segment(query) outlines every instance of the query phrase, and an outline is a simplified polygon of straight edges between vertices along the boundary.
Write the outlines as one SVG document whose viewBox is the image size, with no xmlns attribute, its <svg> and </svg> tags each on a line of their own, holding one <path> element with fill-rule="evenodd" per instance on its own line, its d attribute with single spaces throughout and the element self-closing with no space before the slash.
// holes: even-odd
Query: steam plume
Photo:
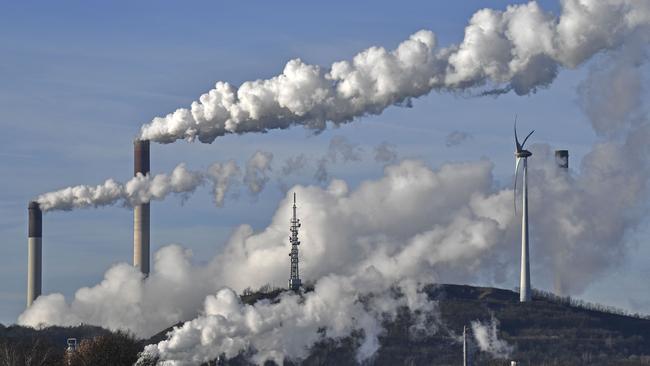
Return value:
<svg viewBox="0 0 650 366">
<path fill-rule="evenodd" d="M 513 351 L 513 347 L 503 340 L 499 339 L 497 330 L 499 322 L 494 316 L 489 323 L 484 323 L 477 321 L 471 323 L 473 334 L 481 351 L 490 353 L 493 356 L 497 358 L 508 358 Z"/>
<path fill-rule="evenodd" d="M 293 174 L 298 172 L 304 169 L 308 164 L 308 159 L 306 155 L 301 153 L 301 154 L 294 156 L 290 157 L 286 159 L 282 168 L 282 174 L 285 176 Z"/>
<path fill-rule="evenodd" d="M 318 130 L 324 129 L 328 120 L 338 125 L 368 114 L 379 114 L 386 108 L 426 94 L 433 90 L 462 91 L 487 85 L 495 89 L 490 92 L 503 93 L 511 90 L 520 95 L 532 92 L 551 83 L 561 67 L 575 68 L 598 52 L 619 47 L 630 33 L 650 23 L 650 6 L 646 1 L 630 0 L 563 0 L 561 14 L 557 17 L 542 10 L 536 2 L 510 6 L 504 11 L 485 9 L 476 12 L 470 20 L 461 44 L 438 48 L 434 33 L 427 30 L 417 31 L 392 51 L 379 47 L 371 47 L 354 56 L 352 60 L 336 62 L 326 69 L 295 59 L 289 61 L 281 74 L 270 79 L 245 82 L 238 88 L 226 82 L 217 82 L 215 88 L 204 94 L 188 108 L 180 108 L 164 117 L 157 117 L 141 127 L 140 138 L 168 144 L 179 139 L 195 140 L 210 143 L 217 137 L 231 133 L 261 132 L 301 125 Z"/>
<path fill-rule="evenodd" d="M 269 283 L 284 284 L 286 277 L 286 226 L 290 213 L 290 197 L 283 199 L 269 227 L 257 233 L 245 225 L 236 230 L 222 252 L 207 265 L 192 265 L 190 252 L 176 245 L 163 248 L 156 254 L 154 272 L 143 282 L 140 273 L 127 265 L 118 265 L 108 271 L 103 282 L 93 287 L 80 289 L 69 304 L 58 294 L 41 296 L 19 319 L 21 324 L 97 324 L 113 328 L 128 328 L 140 335 L 150 335 L 173 323 L 200 315 L 171 333 L 169 339 L 149 348 L 148 352 L 174 364 L 206 361 L 223 353 L 230 355 L 250 348 L 255 361 L 260 364 L 265 360 L 300 359 L 318 338 L 318 329 L 325 329 L 329 337 L 344 337 L 354 329 L 363 329 L 364 337 L 357 359 L 364 360 L 376 350 L 383 314 L 391 315 L 401 303 L 413 310 L 424 309 L 430 315 L 435 307 L 419 290 L 418 283 L 451 282 L 514 283 L 515 274 L 507 271 L 507 264 L 515 261 L 512 244 L 518 223 L 512 212 L 512 189 L 498 189 L 492 177 L 492 164 L 488 161 L 446 164 L 434 170 L 417 161 L 408 160 L 386 167 L 383 178 L 364 182 L 351 192 L 343 181 L 333 180 L 328 187 L 294 187 L 301 199 L 301 240 L 310 254 L 303 258 L 304 277 L 316 279 L 316 290 L 300 301 L 293 295 L 283 295 L 278 303 L 261 302 L 253 306 L 239 304 L 232 292 Z M 622 246 L 624 234 L 630 223 L 617 219 L 636 206 L 644 190 L 621 190 L 610 200 L 598 200 L 595 196 L 616 193 L 620 179 L 599 179 L 592 174 L 631 173 L 608 160 L 594 159 L 602 164 L 574 178 L 596 182 L 584 187 L 567 183 L 556 172 L 550 147 L 536 145 L 535 150 L 536 163 L 531 171 L 537 183 L 531 186 L 531 207 L 538 207 L 531 217 L 538 219 L 535 239 L 537 259 L 548 260 L 556 249 L 550 238 L 566 237 L 564 244 L 588 258 L 602 255 L 600 242 Z M 368 293 L 377 294 L 376 301 L 365 307 L 357 302 Z M 390 296 L 392 286 L 398 286 L 406 298 Z M 595 266 L 586 268 L 593 279 L 603 268 Z M 597 233 L 574 229 L 581 225 L 599 229 Z M 585 278 L 577 278 L 573 284 L 579 289 L 586 285 Z M 555 213 L 551 221 L 544 221 L 546 211 Z M 548 279 L 548 270 L 535 278 Z M 614 143 L 607 153 L 617 150 Z M 211 334 L 204 340 L 199 334 Z"/>
<path fill-rule="evenodd" d="M 251 193 L 256 194 L 262 191 L 270 178 L 269 173 L 271 169 L 271 163 L 273 159 L 273 154 L 269 152 L 256 151 L 249 160 L 246 166 L 246 173 L 244 179 L 244 181 L 247 185 Z"/>
<path fill-rule="evenodd" d="M 289 197 L 283 200 L 269 227 L 255 234 L 246 224 L 235 231 L 223 251 L 207 264 L 193 265 L 190 252 L 176 245 L 165 247 L 156 253 L 152 272 L 145 282 L 130 265 L 119 264 L 109 270 L 101 284 L 79 290 L 69 304 L 58 294 L 41 296 L 19 319 L 20 324 L 99 324 L 112 328 L 127 328 L 142 336 L 153 334 L 176 322 L 193 318 L 200 312 L 206 312 L 179 331 L 177 337 L 151 351 L 168 360 L 208 358 L 223 352 L 232 353 L 250 346 L 258 350 L 257 359 L 302 358 L 309 346 L 319 339 L 318 329 L 324 328 L 328 337 L 344 337 L 357 328 L 363 330 L 362 346 L 358 351 L 359 360 L 368 358 L 378 347 L 377 336 L 382 333 L 381 318 L 394 316 L 401 305 L 434 316 L 435 305 L 420 292 L 420 284 L 433 282 L 435 269 L 476 260 L 499 236 L 497 225 L 466 205 L 473 192 L 489 190 L 491 163 L 485 162 L 444 166 L 436 172 L 416 161 L 406 161 L 386 168 L 385 177 L 364 183 L 356 191 L 349 191 L 344 181 L 334 180 L 326 189 L 316 186 L 292 188 L 301 198 L 301 241 L 309 247 L 310 255 L 303 258 L 304 277 L 316 280 L 315 292 L 305 294 L 305 301 L 299 301 L 295 295 L 285 295 L 276 303 L 261 303 L 249 308 L 233 300 L 231 290 L 240 291 L 249 286 L 259 287 L 267 283 L 285 284 L 287 275 L 287 259 L 286 228 L 292 202 Z M 205 343 L 189 341 L 202 330 L 214 334 L 213 342 Z M 368 206 L 368 198 L 380 193 L 386 198 Z M 456 249 L 457 237 L 468 245 L 464 250 Z M 420 329 L 436 330 L 422 318 Z M 370 293 L 375 294 L 369 304 L 359 302 Z M 503 195 L 503 207 L 510 207 L 510 196 Z M 229 337 L 238 341 L 228 347 L 224 337 Z M 464 272 L 465 264 L 459 264 L 456 272 Z M 403 295 L 394 296 L 393 286 Z M 221 326 L 228 324 L 233 333 Z M 454 194 L 442 194 L 452 189 Z"/>
<path fill-rule="evenodd" d="M 330 178 L 329 169 L 329 164 L 340 162 L 345 163 L 353 161 L 358 161 L 362 160 L 362 156 L 363 150 L 357 145 L 351 142 L 344 136 L 336 135 L 330 141 L 327 154 L 318 159 L 314 179 L 321 183 L 325 183 Z"/>
<path fill-rule="evenodd" d="M 140 173 L 125 183 L 119 183 L 112 179 L 108 179 L 102 184 L 95 186 L 80 185 L 66 188 L 56 191 L 42 194 L 35 199 L 40 205 L 43 211 L 60 210 L 69 210 L 87 207 L 97 207 L 115 204 L 119 202 L 126 206 L 130 207 L 155 200 L 162 200 L 171 193 L 190 193 L 203 183 L 202 173 L 189 171 L 184 163 L 180 163 L 170 174 L 148 175 L 144 176 Z"/>
<path fill-rule="evenodd" d="M 206 171 L 190 171 L 184 162 L 174 168 L 170 174 L 144 175 L 140 173 L 125 183 L 118 182 L 113 179 L 109 179 L 97 186 L 83 185 L 78 185 L 39 195 L 36 199 L 43 211 L 61 210 L 66 211 L 81 208 L 108 206 L 118 204 L 129 207 L 155 200 L 163 200 L 170 194 L 186 196 L 194 192 L 198 187 L 207 183 L 211 183 L 215 203 L 218 207 L 222 206 L 227 193 L 236 185 L 245 183 L 253 196 L 260 193 L 269 179 L 268 175 L 273 154 L 259 151 L 251 156 L 246 165 L 246 173 L 242 181 L 240 168 L 234 160 L 223 162 L 216 162 L 210 165 Z"/>
<path fill-rule="evenodd" d="M 224 201 L 226 194 L 229 190 L 232 184 L 234 179 L 238 178 L 241 174 L 241 170 L 234 160 L 229 160 L 227 163 L 221 163 L 217 162 L 210 165 L 207 174 L 214 181 L 213 190 L 215 204 L 219 207 L 223 206 Z"/>
</svg>

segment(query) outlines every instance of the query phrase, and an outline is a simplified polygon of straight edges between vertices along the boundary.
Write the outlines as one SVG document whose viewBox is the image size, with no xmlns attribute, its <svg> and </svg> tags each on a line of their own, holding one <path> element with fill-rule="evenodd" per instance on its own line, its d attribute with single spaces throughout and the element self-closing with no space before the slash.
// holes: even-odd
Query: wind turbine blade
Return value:
<svg viewBox="0 0 650 366">
<path fill-rule="evenodd" d="M 516 147 L 516 151 L 518 152 L 522 150 L 522 147 L 519 142 L 517 134 L 517 130 L 516 126 L 517 120 L 517 116 L 515 116 L 514 128 L 514 132 Z"/>
<path fill-rule="evenodd" d="M 515 174 L 514 183 L 513 198 L 514 210 L 515 216 L 516 214 L 516 198 L 518 174 L 519 167 L 521 159 L 522 158 L 516 158 Z"/>
<path fill-rule="evenodd" d="M 522 149 L 528 139 L 535 131 L 536 130 L 532 130 L 526 137 L 521 145 L 522 147 Z"/>
</svg>

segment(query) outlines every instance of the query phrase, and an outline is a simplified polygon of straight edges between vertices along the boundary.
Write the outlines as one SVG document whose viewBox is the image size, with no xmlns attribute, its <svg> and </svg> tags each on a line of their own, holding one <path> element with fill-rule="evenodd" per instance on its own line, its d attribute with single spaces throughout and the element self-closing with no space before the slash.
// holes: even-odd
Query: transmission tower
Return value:
<svg viewBox="0 0 650 366">
<path fill-rule="evenodd" d="M 291 266 L 290 271 L 290 278 L 288 284 L 289 289 L 296 291 L 301 287 L 301 281 L 299 273 L 299 255 L 298 246 L 300 245 L 300 241 L 298 239 L 298 230 L 301 226 L 300 221 L 296 215 L 296 193 L 294 193 L 293 215 L 290 222 L 291 224 L 290 230 L 291 234 L 290 238 L 291 248 L 291 252 L 289 253 Z"/>
</svg>

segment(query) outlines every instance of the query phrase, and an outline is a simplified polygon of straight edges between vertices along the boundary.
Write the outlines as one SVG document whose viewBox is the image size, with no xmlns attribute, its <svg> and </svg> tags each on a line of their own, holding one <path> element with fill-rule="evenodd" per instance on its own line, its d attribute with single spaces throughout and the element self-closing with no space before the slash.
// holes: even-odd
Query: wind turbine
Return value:
<svg viewBox="0 0 650 366">
<path fill-rule="evenodd" d="M 527 302 L 531 300 L 530 272 L 529 257 L 529 244 L 528 221 L 528 203 L 527 180 L 527 158 L 533 155 L 531 152 L 523 148 L 529 137 L 533 134 L 534 130 L 528 134 L 520 145 L 517 134 L 516 119 L 514 129 L 516 148 L 515 155 L 516 159 L 514 193 L 515 215 L 516 213 L 516 190 L 517 178 L 520 162 L 523 161 L 523 186 L 522 197 L 523 201 L 522 210 L 522 232 L 521 255 L 520 290 L 520 302 Z"/>
</svg>

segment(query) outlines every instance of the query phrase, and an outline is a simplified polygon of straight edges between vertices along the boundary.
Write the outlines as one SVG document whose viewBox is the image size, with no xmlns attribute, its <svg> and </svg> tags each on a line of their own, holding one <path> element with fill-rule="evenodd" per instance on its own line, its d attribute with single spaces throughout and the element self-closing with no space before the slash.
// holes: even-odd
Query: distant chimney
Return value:
<svg viewBox="0 0 650 366">
<path fill-rule="evenodd" d="M 28 215 L 29 219 L 28 228 L 28 264 L 27 287 L 27 307 L 31 306 L 34 300 L 41 295 L 42 287 L 42 212 L 37 202 L 31 201 L 28 206 Z"/>
<path fill-rule="evenodd" d="M 556 165 L 558 169 L 558 173 L 568 173 L 569 163 L 569 154 L 568 150 L 555 150 L 555 157 Z M 562 282 L 562 276 L 560 272 L 556 270 L 554 273 L 554 292 L 559 295 L 564 295 L 565 291 L 564 286 Z M 559 174 L 561 175 L 566 178 L 566 174 Z"/>
<path fill-rule="evenodd" d="M 134 237 L 133 260 L 134 266 L 140 268 L 141 272 L 147 276 L 150 271 L 150 204 L 146 203 L 134 206 Z M 148 140 L 134 140 L 134 177 L 139 174 L 146 175 L 150 172 L 150 144 Z"/>
<path fill-rule="evenodd" d="M 568 169 L 569 167 L 569 154 L 568 150 L 556 150 L 555 153 L 555 157 L 556 163 L 559 168 Z"/>
</svg>

